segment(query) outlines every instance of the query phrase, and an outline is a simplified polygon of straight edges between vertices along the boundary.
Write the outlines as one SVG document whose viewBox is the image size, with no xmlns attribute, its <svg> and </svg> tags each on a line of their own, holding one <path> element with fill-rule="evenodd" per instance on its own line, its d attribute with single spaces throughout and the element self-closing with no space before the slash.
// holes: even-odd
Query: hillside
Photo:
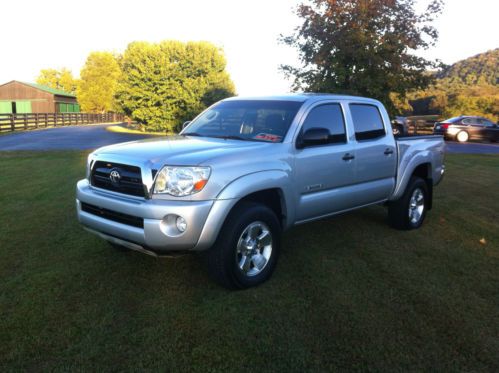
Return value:
<svg viewBox="0 0 499 373">
<path fill-rule="evenodd" d="M 444 117 L 462 115 L 483 115 L 495 121 L 499 118 L 499 48 L 453 63 L 438 74 L 435 84 L 423 91 L 412 92 L 409 96 L 409 105 L 401 106 L 402 111 L 416 115 L 438 114 Z"/>
<path fill-rule="evenodd" d="M 455 63 L 442 71 L 439 75 L 439 79 L 445 79 L 457 83 L 468 85 L 486 84 L 495 85 L 499 85 L 499 48 L 477 55 Z"/>
</svg>

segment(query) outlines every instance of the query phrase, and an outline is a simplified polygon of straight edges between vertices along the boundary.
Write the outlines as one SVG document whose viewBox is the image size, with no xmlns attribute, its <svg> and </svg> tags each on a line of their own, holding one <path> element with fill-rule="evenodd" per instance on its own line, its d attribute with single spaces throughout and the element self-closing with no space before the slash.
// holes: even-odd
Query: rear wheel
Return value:
<svg viewBox="0 0 499 373">
<path fill-rule="evenodd" d="M 456 136 L 457 141 L 458 141 L 462 143 L 467 142 L 469 139 L 469 134 L 465 131 L 460 131 Z"/>
<path fill-rule="evenodd" d="M 264 205 L 251 202 L 242 202 L 230 213 L 225 222 L 213 247 L 204 254 L 206 259 L 208 270 L 213 278 L 224 287 L 231 289 L 243 289 L 258 285 L 269 279 L 273 272 L 279 255 L 281 230 L 279 222 L 273 211 Z"/>
<path fill-rule="evenodd" d="M 404 193 L 400 199 L 389 203 L 388 208 L 388 213 L 390 224 L 393 228 L 404 230 L 416 229 L 421 226 L 425 218 L 427 208 L 429 204 L 429 196 L 427 184 L 422 178 L 416 177 L 412 177 L 410 180 Z"/>
</svg>

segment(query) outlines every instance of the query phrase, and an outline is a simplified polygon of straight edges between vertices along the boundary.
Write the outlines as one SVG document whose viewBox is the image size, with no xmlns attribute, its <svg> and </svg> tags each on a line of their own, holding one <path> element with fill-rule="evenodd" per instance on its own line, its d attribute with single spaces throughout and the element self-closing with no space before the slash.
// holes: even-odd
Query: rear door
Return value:
<svg viewBox="0 0 499 373">
<path fill-rule="evenodd" d="M 356 196 L 358 206 L 385 200 L 389 197 L 394 188 L 397 162 L 395 142 L 393 136 L 389 133 L 387 124 L 383 118 L 380 108 L 376 105 L 372 104 L 351 102 L 349 108 L 351 119 L 355 133 L 356 148 L 356 166 L 355 179 L 356 187 L 359 192 Z"/>
<path fill-rule="evenodd" d="M 295 180 L 297 204 L 296 220 L 300 222 L 351 208 L 355 205 L 355 200 L 349 197 L 352 185 L 355 181 L 355 155 L 354 144 L 349 143 L 346 122 L 343 107 L 339 102 L 323 101 L 309 109 L 302 124 L 298 140 L 308 128 L 325 128 L 329 130 L 330 136 L 327 144 L 309 146 L 302 149 L 296 149 L 295 158 Z"/>
</svg>

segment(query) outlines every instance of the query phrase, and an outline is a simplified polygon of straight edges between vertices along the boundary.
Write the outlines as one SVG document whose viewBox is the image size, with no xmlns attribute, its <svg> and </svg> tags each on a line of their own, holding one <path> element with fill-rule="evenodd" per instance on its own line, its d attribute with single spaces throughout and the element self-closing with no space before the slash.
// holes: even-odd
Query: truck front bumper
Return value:
<svg viewBox="0 0 499 373">
<path fill-rule="evenodd" d="M 230 207 L 230 200 L 209 201 L 176 201 L 153 199 L 142 199 L 124 196 L 92 187 L 86 179 L 77 182 L 76 195 L 76 204 L 78 220 L 89 231 L 96 234 L 109 241 L 140 251 L 156 255 L 167 254 L 172 251 L 203 250 L 211 246 L 226 215 L 226 209 Z M 177 228 L 176 221 L 177 217 L 182 217 L 188 225 L 183 233 Z"/>
</svg>

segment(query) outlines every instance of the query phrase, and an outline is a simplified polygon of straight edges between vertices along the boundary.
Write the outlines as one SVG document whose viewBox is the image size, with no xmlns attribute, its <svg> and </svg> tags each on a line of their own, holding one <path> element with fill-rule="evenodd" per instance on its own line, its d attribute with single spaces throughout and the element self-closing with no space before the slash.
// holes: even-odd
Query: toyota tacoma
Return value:
<svg viewBox="0 0 499 373">
<path fill-rule="evenodd" d="M 77 183 L 76 200 L 78 220 L 89 231 L 108 241 L 117 248 L 134 250 L 156 256 L 165 256 L 188 252 L 202 252 L 211 275 L 223 286 L 234 289 L 258 285 L 270 277 L 276 266 L 281 244 L 281 232 L 294 226 L 375 204 L 387 206 L 389 224 L 396 228 L 406 230 L 419 228 L 432 204 L 433 187 L 439 183 L 444 173 L 444 142 L 441 136 L 418 136 L 394 138 L 388 113 L 380 102 L 370 98 L 323 94 L 295 94 L 291 95 L 255 98 L 231 98 L 217 102 L 185 125 L 179 135 L 158 139 L 137 141 L 102 147 L 88 156 L 86 178 Z"/>
</svg>

